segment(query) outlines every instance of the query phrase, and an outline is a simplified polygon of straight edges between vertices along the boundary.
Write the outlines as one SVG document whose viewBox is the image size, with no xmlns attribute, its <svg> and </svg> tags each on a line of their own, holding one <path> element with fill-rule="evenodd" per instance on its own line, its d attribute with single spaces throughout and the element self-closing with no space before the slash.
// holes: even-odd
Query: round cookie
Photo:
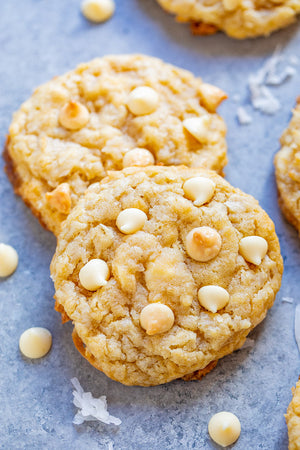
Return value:
<svg viewBox="0 0 300 450">
<path fill-rule="evenodd" d="M 5 153 L 7 163 L 6 170 L 16 190 L 48 229 L 58 234 L 61 224 L 84 191 L 90 184 L 103 178 L 108 170 L 121 170 L 124 166 L 157 164 L 170 165 L 204 166 L 221 173 L 226 161 L 225 123 L 216 113 L 217 106 L 227 97 L 223 91 L 196 78 L 189 72 L 175 67 L 155 58 L 139 55 L 106 56 L 78 66 L 75 70 L 54 79 L 36 89 L 31 98 L 25 102 L 14 116 L 9 132 Z"/>
<path fill-rule="evenodd" d="M 280 285 L 283 268 L 279 245 L 273 223 L 254 198 L 233 187 L 213 171 L 193 168 L 149 166 L 143 169 L 128 168 L 118 172 L 110 172 L 103 181 L 90 186 L 63 224 L 55 254 L 51 264 L 51 272 L 56 291 L 56 307 L 63 315 L 63 320 L 70 319 L 74 322 L 74 342 L 83 355 L 96 367 L 113 379 L 125 384 L 149 386 L 164 383 L 200 370 L 202 375 L 214 366 L 216 360 L 241 347 L 250 331 L 262 321 L 273 302 Z M 138 209 L 147 216 L 144 222 L 136 220 L 137 215 L 127 213 L 130 208 Z"/>
<path fill-rule="evenodd" d="M 289 450 L 299 450 L 300 446 L 300 378 L 297 383 L 295 388 L 293 388 L 293 397 L 291 402 L 288 407 L 285 417 L 288 429 L 289 443 Z"/>
<path fill-rule="evenodd" d="M 285 27 L 296 20 L 296 15 L 300 13 L 300 4 L 298 0 L 215 0 L 208 2 L 203 2 L 203 0 L 157 0 L 160 5 L 167 11 L 176 15 L 179 22 L 191 22 L 191 29 L 194 34 L 206 35 L 215 33 L 219 30 L 223 31 L 231 37 L 239 39 L 251 38 L 259 36 L 267 36 L 275 30 Z"/>
<path fill-rule="evenodd" d="M 279 196 L 279 203 L 284 214 L 288 221 L 296 227 L 300 233 L 300 97 L 294 110 L 292 119 L 288 127 L 284 132 L 281 138 L 281 149 L 276 155 L 274 160 L 276 179 Z"/>
</svg>

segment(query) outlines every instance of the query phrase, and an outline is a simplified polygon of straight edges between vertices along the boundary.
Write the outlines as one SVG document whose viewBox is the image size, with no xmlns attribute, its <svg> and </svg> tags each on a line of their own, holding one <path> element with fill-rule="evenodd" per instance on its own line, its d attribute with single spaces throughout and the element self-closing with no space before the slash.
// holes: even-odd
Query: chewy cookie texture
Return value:
<svg viewBox="0 0 300 450">
<path fill-rule="evenodd" d="M 300 97 L 293 112 L 292 119 L 288 127 L 284 132 L 281 138 L 281 148 L 275 157 L 275 166 L 276 178 L 279 195 L 279 202 L 282 210 L 288 221 L 295 226 L 299 233 L 300 231 Z"/>
<path fill-rule="evenodd" d="M 146 166 L 151 164 L 201 166 L 221 172 L 226 162 L 225 123 L 216 113 L 216 109 L 227 96 L 220 89 L 205 83 L 188 72 L 165 63 L 159 59 L 140 55 L 124 55 L 100 58 L 79 66 L 74 70 L 39 87 L 14 115 L 5 150 L 6 170 L 15 189 L 47 228 L 57 234 L 63 221 L 89 185 L 102 179 L 109 170 L 118 170 L 131 165 Z"/>
<path fill-rule="evenodd" d="M 200 0 L 157 0 L 160 5 L 167 11 L 176 15 L 178 22 L 191 22 L 191 29 L 194 34 L 199 34 L 204 35 L 213 34 L 219 30 L 223 31 L 233 38 L 242 39 L 260 36 L 267 36 L 274 31 L 287 26 L 296 19 L 296 15 L 300 13 L 300 2 L 297 0 L 214 0 L 207 2 Z"/>
<path fill-rule="evenodd" d="M 213 368 L 217 360 L 242 346 L 249 332 L 262 321 L 273 302 L 280 285 L 283 265 L 273 223 L 254 198 L 236 189 L 214 172 L 205 169 L 151 166 L 143 168 L 127 168 L 119 172 L 110 172 L 104 180 L 89 187 L 63 224 L 55 254 L 51 264 L 51 272 L 56 291 L 56 308 L 62 313 L 64 320 L 71 319 L 74 325 L 74 342 L 83 355 L 96 367 L 113 379 L 125 384 L 146 386 L 164 383 L 180 377 L 191 379 L 191 373 L 197 371 L 199 377 Z"/>
<path fill-rule="evenodd" d="M 289 450 L 299 450 L 300 446 L 300 379 L 297 383 L 295 388 L 293 388 L 293 397 L 291 402 L 287 410 L 287 414 L 285 416 L 288 429 L 289 443 Z"/>
</svg>

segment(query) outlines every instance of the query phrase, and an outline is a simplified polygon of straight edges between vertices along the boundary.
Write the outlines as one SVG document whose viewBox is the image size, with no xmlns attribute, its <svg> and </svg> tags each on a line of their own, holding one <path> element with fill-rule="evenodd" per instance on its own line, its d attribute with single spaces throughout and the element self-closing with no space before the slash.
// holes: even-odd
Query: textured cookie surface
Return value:
<svg viewBox="0 0 300 450">
<path fill-rule="evenodd" d="M 58 246 L 51 265 L 51 271 L 56 290 L 56 308 L 74 322 L 74 339 L 77 347 L 91 363 L 114 379 L 126 384 L 153 385 L 167 382 L 205 368 L 211 363 L 242 346 L 248 333 L 262 320 L 273 303 L 281 281 L 282 261 L 273 223 L 254 198 L 236 189 L 214 172 L 203 169 L 149 166 L 142 171 L 133 167 L 112 173 L 100 183 L 91 186 L 64 223 L 58 239 Z M 189 256 L 186 249 L 189 232 L 198 227 L 209 227 L 220 236 L 222 242 L 218 254 L 207 262 L 200 262 Z M 174 323 L 169 330 L 150 336 L 141 325 L 141 313 L 147 305 L 156 303 L 165 305 L 174 313 Z M 79 281 L 79 271 L 92 259 L 103 259 L 108 265 L 111 274 L 106 285 L 93 292 L 86 290 Z M 182 185 L 195 176 L 211 180 L 215 185 L 213 196 L 200 207 L 187 197 Z M 229 293 L 229 302 L 215 314 L 199 304 L 198 289 L 208 285 L 219 286 Z M 248 263 L 240 253 L 239 246 L 242 238 L 254 235 L 264 238 L 269 249 L 259 265 Z M 116 222 L 120 213 L 127 208 L 141 209 L 148 218 L 140 230 L 127 235 L 119 231 Z"/>
<path fill-rule="evenodd" d="M 10 129 L 6 149 L 7 171 L 17 191 L 45 226 L 57 235 L 61 223 L 91 182 L 99 181 L 105 176 L 107 170 L 118 170 L 123 168 L 124 154 L 137 147 L 147 149 L 156 164 L 173 165 L 202 166 L 221 172 L 226 162 L 225 123 L 216 113 L 216 107 L 226 96 L 222 91 L 204 83 L 189 72 L 164 63 L 159 59 L 138 55 L 124 55 L 107 57 L 94 60 L 37 88 L 31 98 L 25 102 L 14 116 Z M 158 96 L 156 108 L 153 112 L 141 115 L 134 115 L 127 106 L 130 94 L 134 89 L 142 86 L 152 88 Z M 203 118 L 201 136 L 198 140 L 183 127 L 183 120 L 196 117 Z M 77 111 L 80 121 L 78 126 L 78 117 L 70 125 L 70 120 Z M 72 102 L 68 110 L 63 109 Z M 69 113 L 69 118 L 61 117 Z"/>
<path fill-rule="evenodd" d="M 300 450 L 300 381 L 298 381 L 295 388 L 293 390 L 293 397 L 291 402 L 287 410 L 287 414 L 285 416 L 288 429 L 289 443 L 289 450 Z"/>
<path fill-rule="evenodd" d="M 279 195 L 279 201 L 281 208 L 287 219 L 289 221 L 300 231 L 300 103 L 298 102 L 294 110 L 292 119 L 288 127 L 284 132 L 281 138 L 281 148 L 275 157 L 275 168 L 276 178 Z"/>
<path fill-rule="evenodd" d="M 207 2 L 200 0 L 157 0 L 164 9 L 176 15 L 179 21 L 188 22 L 192 22 L 192 31 L 196 34 L 211 34 L 219 30 L 225 31 L 229 36 L 240 39 L 248 38 L 263 35 L 267 36 L 274 31 L 284 27 L 293 22 L 300 11 L 300 4 L 299 0 L 214 0 Z"/>
</svg>

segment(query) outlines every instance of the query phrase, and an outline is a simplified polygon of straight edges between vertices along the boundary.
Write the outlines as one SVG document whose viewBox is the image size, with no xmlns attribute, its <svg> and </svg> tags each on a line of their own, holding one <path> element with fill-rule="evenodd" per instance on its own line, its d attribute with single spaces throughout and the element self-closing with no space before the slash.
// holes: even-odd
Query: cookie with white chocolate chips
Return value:
<svg viewBox="0 0 300 450">
<path fill-rule="evenodd" d="M 287 26 L 296 20 L 296 16 L 300 13 L 300 2 L 297 0 L 214 0 L 207 2 L 200 0 L 157 0 L 160 5 L 167 11 L 174 14 L 179 22 L 191 22 L 191 29 L 194 34 L 204 35 L 215 34 L 219 29 L 223 31 L 233 38 L 242 39 L 260 36 L 267 36 L 274 31 Z"/>
<path fill-rule="evenodd" d="M 189 72 L 175 67 L 155 58 L 139 55 L 125 55 L 104 57 L 79 66 L 74 70 L 39 87 L 14 116 L 9 132 L 5 153 L 7 172 L 16 190 L 48 229 L 58 234 L 62 222 L 90 184 L 105 177 L 108 170 L 118 170 L 130 166 L 147 166 L 151 164 L 201 166 L 221 172 L 227 161 L 225 136 L 226 130 L 224 122 L 216 113 L 217 107 L 227 96 L 222 90 L 204 83 Z"/>
<path fill-rule="evenodd" d="M 254 198 L 234 188 L 215 172 L 197 168 L 148 166 L 142 170 L 135 168 L 126 168 L 119 172 L 112 172 L 101 182 L 90 186 L 63 224 L 51 269 L 56 291 L 56 308 L 74 323 L 74 342 L 83 355 L 96 367 L 112 378 L 125 384 L 149 386 L 164 383 L 180 377 L 191 379 L 190 372 L 199 371 L 198 376 L 205 374 L 215 365 L 215 361 L 241 347 L 250 331 L 264 318 L 280 286 L 282 269 L 280 250 L 273 223 Z"/>
<path fill-rule="evenodd" d="M 292 387 L 293 397 L 288 407 L 285 417 L 288 429 L 289 443 L 289 450 L 299 450 L 300 446 L 300 377 L 294 389 Z"/>
<path fill-rule="evenodd" d="M 279 197 L 279 204 L 286 218 L 298 231 L 300 234 L 300 97 L 299 97 L 290 123 L 284 132 L 281 138 L 281 148 L 275 157 L 275 171 Z"/>
</svg>

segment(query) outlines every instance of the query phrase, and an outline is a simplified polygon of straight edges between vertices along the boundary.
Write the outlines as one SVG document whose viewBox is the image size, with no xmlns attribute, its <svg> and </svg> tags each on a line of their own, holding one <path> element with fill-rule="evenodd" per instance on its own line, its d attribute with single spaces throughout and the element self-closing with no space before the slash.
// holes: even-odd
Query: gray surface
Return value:
<svg viewBox="0 0 300 450">
<path fill-rule="evenodd" d="M 215 449 L 207 434 L 207 423 L 212 414 L 224 409 L 237 413 L 242 425 L 242 434 L 234 449 L 287 449 L 287 433 L 283 415 L 291 398 L 290 387 L 296 383 L 299 372 L 299 355 L 294 339 L 293 324 L 295 304 L 281 303 L 282 296 L 291 296 L 298 302 L 300 242 L 295 231 L 283 219 L 278 208 L 272 162 L 274 153 L 278 148 L 278 138 L 289 120 L 290 111 L 299 92 L 300 73 L 288 83 L 275 90 L 284 105 L 276 117 L 267 117 L 255 112 L 253 125 L 240 128 L 235 119 L 236 105 L 230 99 L 220 109 L 228 124 L 229 163 L 225 174 L 232 184 L 255 196 L 275 221 L 281 243 L 285 266 L 282 288 L 268 317 L 251 335 L 257 342 L 254 348 L 237 352 L 221 361 L 215 370 L 200 382 L 177 381 L 164 386 L 150 388 L 126 387 L 112 381 L 92 367 L 74 349 L 71 339 L 71 324 L 61 325 L 59 314 L 53 310 L 53 287 L 49 275 L 49 264 L 55 248 L 55 238 L 43 229 L 19 199 L 15 197 L 0 165 L 0 241 L 12 244 L 19 252 L 20 262 L 17 272 L 10 278 L 0 282 L 0 398 L 0 449 L 86 449 L 107 448 L 108 441 L 113 439 L 116 449 Z M 237 93 L 247 96 L 246 79 L 249 72 L 257 70 L 279 42 L 287 54 L 300 54 L 300 28 L 295 25 L 266 39 L 240 42 L 232 40 L 221 34 L 211 37 L 191 37 L 187 27 L 177 24 L 151 0 L 117 0 L 116 15 L 104 25 L 92 26 L 79 13 L 80 0 L 67 1 L 57 0 L 7 0 L 0 2 L 0 138 L 2 147 L 12 114 L 37 85 L 76 66 L 80 62 L 109 53 L 141 52 L 159 57 L 190 70 L 225 89 L 231 96 Z M 85 390 L 91 390 L 95 396 L 107 394 L 110 412 L 123 420 L 120 428 L 93 423 L 76 427 L 71 424 L 75 410 L 73 406 L 70 379 L 77 375 Z M 48 356 L 37 362 L 26 361 L 17 350 L 20 332 L 32 326 L 46 326 L 53 334 L 53 348 Z"/>
</svg>

